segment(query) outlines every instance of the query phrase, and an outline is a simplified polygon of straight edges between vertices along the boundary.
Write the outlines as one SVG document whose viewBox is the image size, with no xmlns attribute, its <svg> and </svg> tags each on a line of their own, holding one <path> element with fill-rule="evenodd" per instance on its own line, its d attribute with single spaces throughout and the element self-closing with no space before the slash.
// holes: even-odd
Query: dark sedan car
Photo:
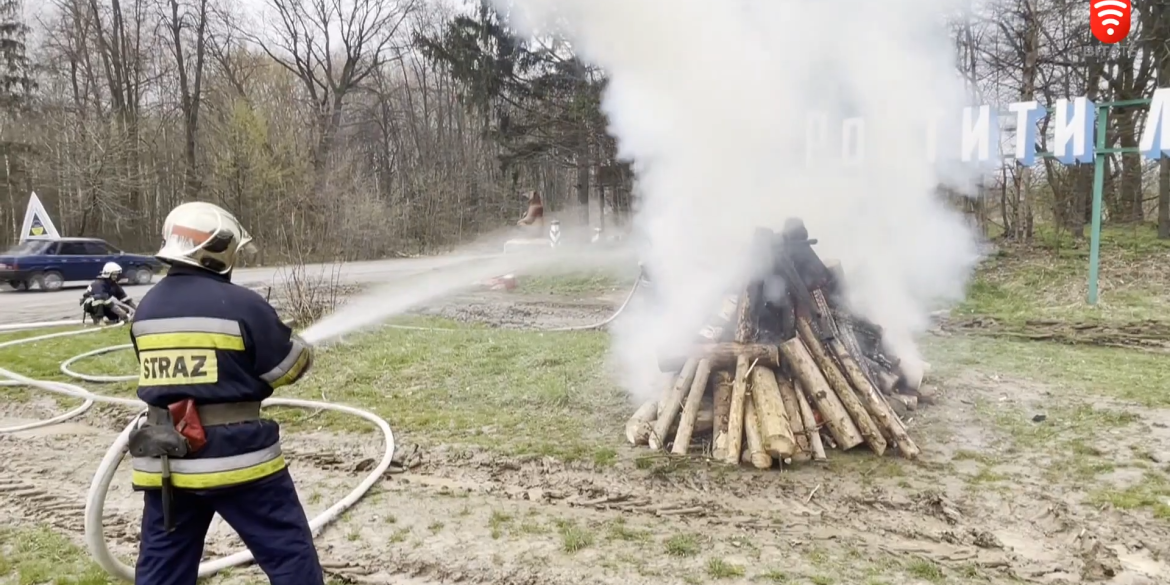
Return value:
<svg viewBox="0 0 1170 585">
<path fill-rule="evenodd" d="M 0 255 L 0 282 L 5 282 L 17 290 L 29 290 L 35 285 L 42 290 L 51 291 L 60 289 L 66 282 L 88 282 L 96 278 L 106 262 L 117 262 L 122 268 L 124 281 L 133 284 L 148 284 L 164 265 L 152 256 L 128 254 L 112 246 L 103 240 L 92 238 L 61 238 L 49 240 L 28 240 Z"/>
</svg>

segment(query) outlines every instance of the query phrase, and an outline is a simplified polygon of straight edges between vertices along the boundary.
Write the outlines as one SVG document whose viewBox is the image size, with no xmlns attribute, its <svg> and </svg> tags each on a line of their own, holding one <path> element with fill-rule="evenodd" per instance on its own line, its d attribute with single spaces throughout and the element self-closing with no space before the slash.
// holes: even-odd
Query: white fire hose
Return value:
<svg viewBox="0 0 1170 585">
<path fill-rule="evenodd" d="M 79 407 L 49 419 L 0 429 L 0 435 L 55 425 L 83 414 L 97 402 L 121 405 L 140 410 L 106 452 L 90 485 L 85 508 L 85 542 L 95 561 L 111 575 L 129 581 L 134 580 L 134 569 L 114 557 L 105 538 L 103 522 L 105 499 L 118 467 L 127 452 L 130 432 L 136 428 L 145 412 L 146 404 L 139 400 L 98 395 L 70 383 L 36 380 L 0 367 L 0 386 L 24 386 L 84 400 Z M 384 419 L 368 411 L 333 403 L 285 398 L 271 398 L 263 402 L 263 406 L 280 406 L 340 412 L 363 418 L 377 426 L 385 437 L 385 452 L 381 461 L 361 483 L 342 500 L 309 521 L 314 537 L 324 527 L 350 508 L 374 486 L 390 466 L 395 448 L 392 430 Z M 61 372 L 72 378 L 95 383 L 112 383 L 136 380 L 137 376 L 103 376 L 82 374 L 72 370 L 71 366 L 82 359 L 133 348 L 131 343 L 95 349 L 65 360 L 60 366 Z M 228 556 L 199 564 L 199 577 L 210 576 L 229 568 L 247 564 L 253 561 L 252 552 L 245 550 Z M 537 330 L 544 332 L 567 332 L 600 329 L 615 320 L 629 306 L 644 276 L 640 273 L 626 298 L 613 314 L 602 321 L 591 325 Z M 62 337 L 81 335 L 124 325 L 120 323 L 107 327 L 94 327 L 47 334 L 4 342 L 0 342 L 0 349 Z M 0 332 L 6 332 L 77 325 L 76 319 L 59 321 L 0 325 Z M 391 328 L 426 331 L 452 331 L 456 329 L 387 325 Z"/>
<path fill-rule="evenodd" d="M 81 399 L 84 403 L 75 409 L 47 420 L 0 429 L 0 434 L 15 432 L 53 425 L 83 414 L 96 402 L 124 405 L 141 411 L 121 433 L 103 458 L 90 485 L 85 508 L 85 542 L 95 561 L 111 575 L 129 581 L 134 580 L 134 568 L 123 563 L 114 557 L 105 538 L 103 522 L 105 499 L 118 467 L 126 453 L 130 434 L 138 425 L 145 411 L 146 404 L 138 400 L 98 395 L 76 385 L 60 382 L 35 380 L 0 367 L 0 386 L 24 386 Z M 340 412 L 366 419 L 378 427 L 385 438 L 385 452 L 380 462 L 360 484 L 340 501 L 309 521 L 314 537 L 324 527 L 350 508 L 378 482 L 391 464 L 395 448 L 392 430 L 385 420 L 371 412 L 338 404 L 298 399 L 271 398 L 263 402 L 263 406 L 280 406 Z M 73 372 L 69 367 L 80 359 L 132 348 L 131 343 L 90 351 L 61 363 L 61 371 L 66 375 L 86 381 L 106 383 L 135 380 L 138 376 L 91 376 Z M 199 564 L 199 577 L 206 577 L 232 567 L 248 564 L 253 560 L 252 552 L 245 550 L 228 556 Z M 57 338 L 101 331 L 106 328 L 93 327 L 37 336 L 0 343 L 0 349 Z M 76 325 L 76 320 L 8 325 L 0 327 L 0 331 L 10 331 Z"/>
</svg>

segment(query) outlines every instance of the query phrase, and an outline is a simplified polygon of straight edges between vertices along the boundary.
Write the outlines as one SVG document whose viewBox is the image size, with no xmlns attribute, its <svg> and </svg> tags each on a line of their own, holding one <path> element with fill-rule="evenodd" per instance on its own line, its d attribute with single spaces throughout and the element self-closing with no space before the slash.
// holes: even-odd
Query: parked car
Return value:
<svg viewBox="0 0 1170 585">
<path fill-rule="evenodd" d="M 112 246 L 103 240 L 94 238 L 61 238 L 50 240 L 28 240 L 0 255 L 0 282 L 6 282 L 16 290 L 29 290 L 35 283 L 41 290 L 50 291 L 59 290 L 66 282 L 90 281 L 96 278 L 106 262 L 117 262 L 123 269 L 123 281 L 133 284 L 148 284 L 164 265 L 152 256 L 128 254 Z"/>
</svg>

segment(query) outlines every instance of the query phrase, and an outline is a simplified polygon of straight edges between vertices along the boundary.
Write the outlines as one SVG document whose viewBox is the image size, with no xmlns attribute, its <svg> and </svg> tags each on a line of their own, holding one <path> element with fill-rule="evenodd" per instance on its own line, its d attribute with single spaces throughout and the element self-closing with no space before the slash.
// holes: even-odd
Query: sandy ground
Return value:
<svg viewBox="0 0 1170 585">
<path fill-rule="evenodd" d="M 1170 525 L 1140 512 L 1118 511 L 1092 503 L 1082 486 L 1045 476 L 1046 451 L 1003 452 L 1001 430 L 987 423 L 988 408 L 1006 416 L 1044 410 L 1049 389 L 1018 380 L 971 375 L 941 387 L 942 402 L 920 411 L 908 424 L 923 450 L 923 460 L 914 464 L 837 453 L 826 466 L 810 465 L 788 473 L 733 471 L 703 464 L 675 466 L 662 459 L 643 466 L 598 467 L 588 462 L 568 464 L 541 457 L 509 458 L 456 446 L 416 454 L 417 467 L 391 476 L 317 540 L 330 575 L 354 583 L 631 584 L 708 582 L 714 558 L 748 569 L 743 577 L 728 576 L 721 582 L 806 582 L 847 584 L 944 582 L 931 567 L 944 568 L 948 583 L 1169 583 L 1170 568 L 1160 560 L 1170 553 Z M 81 536 L 85 492 L 102 454 L 124 424 L 125 411 L 98 408 L 76 422 L 0 438 L 0 526 L 42 523 Z M 319 513 L 354 487 L 379 455 L 378 444 L 366 437 L 318 433 L 287 436 L 291 465 L 309 513 Z M 588 323 L 605 316 L 620 297 L 553 306 L 543 299 L 482 292 L 428 311 L 458 318 L 545 327 Z M 1093 406 L 1132 413 L 1126 424 L 1105 432 L 1088 446 L 1119 462 L 1132 460 L 1140 450 L 1170 463 L 1170 413 L 1105 402 Z M 140 504 L 124 466 L 107 503 L 106 530 L 118 553 L 133 558 Z M 48 417 L 58 407 L 49 401 L 0 405 L 0 425 Z M 229 529 L 220 525 L 209 539 L 208 556 L 228 554 L 240 546 Z M 256 568 L 234 570 L 222 583 L 264 583 Z M 1123 486 L 1135 479 L 1120 471 L 1105 479 Z M 624 461 L 646 453 L 630 449 L 617 454 Z M 981 474 L 993 473 L 1005 481 L 980 481 Z"/>
</svg>

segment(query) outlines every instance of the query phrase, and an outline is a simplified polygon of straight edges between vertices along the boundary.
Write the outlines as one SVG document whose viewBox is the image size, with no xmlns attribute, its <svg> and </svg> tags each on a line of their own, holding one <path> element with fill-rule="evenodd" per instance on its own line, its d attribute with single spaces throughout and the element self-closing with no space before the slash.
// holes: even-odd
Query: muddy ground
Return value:
<svg viewBox="0 0 1170 585">
<path fill-rule="evenodd" d="M 1053 388 L 1006 377 L 969 373 L 938 381 L 942 401 L 918 411 L 908 425 L 923 450 L 922 461 L 912 463 L 860 453 L 831 454 L 829 463 L 782 472 L 730 470 L 703 462 L 647 457 L 644 450 L 618 449 L 616 465 L 506 457 L 457 446 L 434 448 L 406 458 L 414 468 L 389 475 L 371 494 L 318 538 L 320 553 L 333 579 L 354 583 L 623 584 L 738 582 L 893 585 L 907 583 L 1170 583 L 1170 525 L 1141 510 L 1117 510 L 1090 497 L 1101 482 L 1126 487 L 1141 479 L 1142 468 L 1170 464 L 1170 413 L 1085 396 L 1073 410 L 1111 417 L 1112 425 L 1098 434 L 1079 435 L 1065 418 L 1071 410 L 1053 409 Z M 99 460 L 126 420 L 124 411 L 99 407 L 76 422 L 0 438 L 0 526 L 47 525 L 81 539 L 84 495 Z M 289 434 L 286 444 L 304 504 L 315 515 L 353 488 L 380 453 L 369 435 Z M 422 312 L 507 326 L 558 327 L 587 324 L 605 317 L 625 294 L 619 291 L 605 297 L 569 301 L 507 293 L 474 293 Z M 118 553 L 133 558 L 140 501 L 130 490 L 125 464 L 107 503 L 107 531 Z M 59 407 L 47 401 L 0 405 L 0 425 L 47 417 Z M 229 529 L 220 525 L 209 539 L 208 556 L 228 554 L 240 546 Z M 1073 471 L 1086 461 L 1110 461 L 1111 471 L 1088 481 Z M 263 583 L 261 573 L 250 567 L 217 579 L 219 583 Z M 1027 448 L 1026 443 L 1069 439 L 1073 432 L 1076 448 Z M 615 435 L 625 422 L 614 421 Z"/>
</svg>

